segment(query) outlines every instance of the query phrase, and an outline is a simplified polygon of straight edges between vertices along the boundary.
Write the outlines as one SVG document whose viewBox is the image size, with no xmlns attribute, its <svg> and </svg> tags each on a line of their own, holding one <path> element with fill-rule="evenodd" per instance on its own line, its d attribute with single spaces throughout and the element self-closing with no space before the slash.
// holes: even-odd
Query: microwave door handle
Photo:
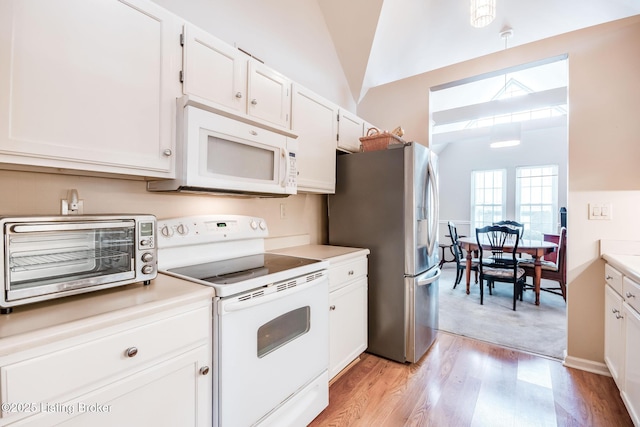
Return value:
<svg viewBox="0 0 640 427">
<path fill-rule="evenodd" d="M 286 187 L 286 183 L 290 172 L 289 163 L 289 158 L 288 160 L 289 155 L 288 151 L 284 148 L 281 148 L 281 155 L 283 156 L 284 160 L 284 175 L 282 178 L 281 183 L 280 183 L 282 187 Z"/>
</svg>

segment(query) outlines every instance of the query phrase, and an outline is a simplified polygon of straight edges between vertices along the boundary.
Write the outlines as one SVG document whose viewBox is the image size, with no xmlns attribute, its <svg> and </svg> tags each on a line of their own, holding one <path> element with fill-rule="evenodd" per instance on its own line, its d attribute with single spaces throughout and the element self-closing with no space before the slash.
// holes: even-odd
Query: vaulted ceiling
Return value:
<svg viewBox="0 0 640 427">
<path fill-rule="evenodd" d="M 469 22 L 469 0 L 317 0 L 325 19 L 354 98 L 358 103 L 370 88 L 388 83 L 505 49 L 505 40 L 500 37 L 500 32 L 507 27 L 513 28 L 513 35 L 506 41 L 509 48 L 598 24 L 640 14 L 640 0 L 497 0 L 495 20 L 484 28 L 473 28 Z"/>
</svg>

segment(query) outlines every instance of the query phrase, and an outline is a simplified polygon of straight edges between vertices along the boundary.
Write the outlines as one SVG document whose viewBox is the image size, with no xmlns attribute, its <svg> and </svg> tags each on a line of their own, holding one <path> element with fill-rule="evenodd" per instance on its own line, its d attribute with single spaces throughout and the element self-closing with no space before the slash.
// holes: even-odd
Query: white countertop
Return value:
<svg viewBox="0 0 640 427">
<path fill-rule="evenodd" d="M 640 255 L 630 255 L 608 254 L 606 253 L 601 256 L 608 263 L 626 276 L 639 283 L 640 283 Z"/>
<path fill-rule="evenodd" d="M 213 289 L 205 286 L 160 274 L 147 286 L 137 283 L 99 291 L 32 304 L 15 307 L 11 314 L 0 315 L 0 356 L 73 336 L 180 306 L 213 298 Z"/>
<path fill-rule="evenodd" d="M 271 250 L 269 252 L 278 254 L 287 255 L 320 260 L 326 260 L 334 262 L 358 256 L 366 255 L 370 253 L 369 249 L 358 248 L 326 245 L 303 245 L 301 246 L 297 246 Z"/>
</svg>

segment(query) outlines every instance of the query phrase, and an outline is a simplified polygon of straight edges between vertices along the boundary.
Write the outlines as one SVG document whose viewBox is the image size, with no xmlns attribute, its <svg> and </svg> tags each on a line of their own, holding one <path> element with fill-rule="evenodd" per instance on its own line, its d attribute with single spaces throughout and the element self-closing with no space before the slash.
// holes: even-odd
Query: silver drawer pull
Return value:
<svg viewBox="0 0 640 427">
<path fill-rule="evenodd" d="M 626 294 L 626 298 L 635 298 L 635 295 L 630 293 L 631 292 L 627 292 Z"/>
<path fill-rule="evenodd" d="M 604 278 L 607 280 L 609 280 L 613 279 L 613 277 L 608 275 Z"/>
<path fill-rule="evenodd" d="M 138 352 L 138 349 L 135 347 L 130 347 L 125 351 L 125 355 L 130 358 L 136 356 Z"/>
<path fill-rule="evenodd" d="M 336 307 L 335 305 L 331 305 L 330 308 L 331 311 L 333 311 L 337 308 Z"/>
<path fill-rule="evenodd" d="M 207 375 L 209 373 L 209 369 L 211 369 L 207 366 L 202 366 L 199 371 L 201 375 Z"/>
<path fill-rule="evenodd" d="M 167 157 L 170 157 L 172 154 L 172 150 L 170 149 L 166 149 L 163 151 L 163 155 Z"/>
<path fill-rule="evenodd" d="M 354 273 L 353 269 L 352 271 L 351 269 L 348 273 L 348 275 L 353 275 Z"/>
<path fill-rule="evenodd" d="M 621 315 L 619 315 L 621 314 L 616 314 L 616 319 L 622 319 L 625 317 Z"/>
<path fill-rule="evenodd" d="M 251 104 L 255 106 L 256 104 L 257 106 L 257 101 L 258 100 L 254 99 L 251 101 Z"/>
<path fill-rule="evenodd" d="M 612 309 L 612 313 L 617 314 L 615 313 L 619 313 L 619 310 L 614 308 Z"/>
<path fill-rule="evenodd" d="M 235 95 L 235 97 L 239 99 L 242 98 L 242 94 L 241 92 L 237 92 Z"/>
</svg>

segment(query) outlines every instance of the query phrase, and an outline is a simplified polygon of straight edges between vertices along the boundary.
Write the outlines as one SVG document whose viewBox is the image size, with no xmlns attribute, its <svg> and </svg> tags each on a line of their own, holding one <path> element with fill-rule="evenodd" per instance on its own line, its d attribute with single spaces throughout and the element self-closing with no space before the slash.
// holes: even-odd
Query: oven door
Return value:
<svg viewBox="0 0 640 427">
<path fill-rule="evenodd" d="M 328 369 L 328 282 L 326 270 L 312 275 L 288 281 L 281 286 L 275 285 L 218 301 L 218 323 L 214 346 L 218 356 L 218 366 L 217 413 L 219 426 L 249 426 L 258 423 L 268 415 L 270 422 L 277 418 L 277 410 Z M 318 399 L 302 399 L 295 409 L 298 424 L 302 419 L 299 414 L 312 411 L 305 423 L 310 422 L 328 403 L 328 384 L 324 383 L 324 393 L 313 393 Z M 281 416 L 292 420 L 290 412 Z M 289 424 L 281 419 L 283 425 Z"/>
<path fill-rule="evenodd" d="M 185 184 L 189 187 L 236 192 L 286 194 L 296 194 L 295 152 L 288 150 L 287 137 L 277 133 L 191 106 L 186 106 L 185 110 L 187 157 L 185 172 L 187 176 Z"/>
</svg>

